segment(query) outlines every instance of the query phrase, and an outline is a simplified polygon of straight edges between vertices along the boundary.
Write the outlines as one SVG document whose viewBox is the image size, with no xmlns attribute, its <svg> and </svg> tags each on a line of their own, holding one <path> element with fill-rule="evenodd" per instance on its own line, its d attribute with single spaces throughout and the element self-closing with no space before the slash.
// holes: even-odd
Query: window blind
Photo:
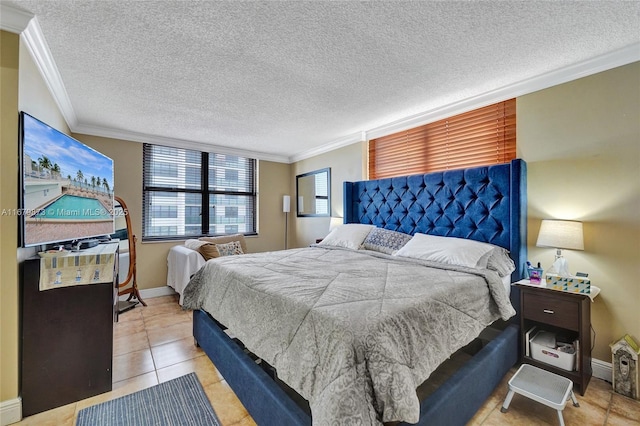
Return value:
<svg viewBox="0 0 640 426">
<path fill-rule="evenodd" d="M 232 233 L 256 234 L 256 199 L 257 195 L 255 173 L 257 160 L 237 156 L 197 151 L 149 144 L 145 144 L 143 150 L 143 240 L 159 240 L 193 238 L 205 235 L 218 235 Z"/>
<path fill-rule="evenodd" d="M 516 152 L 516 99 L 505 101 L 411 129 L 369 141 L 369 179 L 373 179 L 487 165 L 505 163 L 515 158 Z"/>
</svg>

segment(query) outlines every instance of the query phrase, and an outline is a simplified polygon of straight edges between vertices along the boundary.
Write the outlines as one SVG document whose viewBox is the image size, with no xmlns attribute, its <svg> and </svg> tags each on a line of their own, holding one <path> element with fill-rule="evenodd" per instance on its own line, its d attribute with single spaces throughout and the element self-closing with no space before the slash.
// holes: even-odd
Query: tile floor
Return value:
<svg viewBox="0 0 640 426">
<path fill-rule="evenodd" d="M 182 310 L 173 295 L 146 300 L 148 307 L 139 306 L 121 315 L 114 328 L 113 391 L 22 419 L 17 425 L 35 425 L 74 426 L 77 413 L 82 408 L 134 392 L 191 372 L 196 372 L 219 418 L 224 426 L 236 425 L 241 426 L 256 424 L 202 350 L 194 346 L 191 327 L 192 314 Z M 610 383 L 593 378 L 584 396 L 576 395 L 581 406 L 577 408 L 568 403 L 564 411 L 564 418 L 567 425 L 640 425 L 640 402 L 612 393 Z M 556 411 L 516 394 L 506 415 L 499 411 L 507 391 L 507 381 L 516 370 L 515 367 L 471 421 L 468 425 L 558 425 Z"/>
</svg>

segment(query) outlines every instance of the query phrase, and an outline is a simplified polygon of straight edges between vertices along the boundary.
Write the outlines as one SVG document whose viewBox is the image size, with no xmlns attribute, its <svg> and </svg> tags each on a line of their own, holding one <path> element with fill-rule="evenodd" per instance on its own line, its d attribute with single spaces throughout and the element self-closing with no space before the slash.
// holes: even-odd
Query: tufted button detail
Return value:
<svg viewBox="0 0 640 426">
<path fill-rule="evenodd" d="M 509 181 L 501 176 L 495 180 L 489 177 L 489 168 L 476 168 L 471 172 L 453 171 L 427 174 L 422 176 L 403 177 L 370 181 L 355 182 L 353 188 L 354 200 L 358 203 L 357 214 L 362 216 L 361 223 L 372 223 L 404 232 L 424 232 L 438 235 L 467 236 L 484 240 L 489 237 L 490 241 L 507 247 L 509 242 L 505 240 L 510 223 L 508 207 L 509 193 Z"/>
</svg>

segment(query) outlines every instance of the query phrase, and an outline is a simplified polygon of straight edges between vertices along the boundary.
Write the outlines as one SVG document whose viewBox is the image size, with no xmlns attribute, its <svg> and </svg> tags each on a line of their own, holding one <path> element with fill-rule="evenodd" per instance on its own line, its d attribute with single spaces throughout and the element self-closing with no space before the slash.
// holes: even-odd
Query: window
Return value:
<svg viewBox="0 0 640 426">
<path fill-rule="evenodd" d="M 315 174 L 315 196 L 316 200 L 315 201 L 316 209 L 315 214 L 323 214 L 330 211 L 328 203 L 329 199 L 328 186 L 328 180 L 325 175 L 321 174 Z"/>
<path fill-rule="evenodd" d="M 220 235 L 233 233 L 256 234 L 256 160 L 242 157 L 145 144 L 143 150 L 144 163 L 143 168 L 143 241 L 194 238 L 205 235 Z"/>
<path fill-rule="evenodd" d="M 225 180 L 228 181 L 234 182 L 238 180 L 238 171 L 233 169 L 225 169 Z"/>
<path fill-rule="evenodd" d="M 516 152 L 516 100 L 512 99 L 428 124 L 369 141 L 369 179 L 373 179 L 487 165 L 505 163 L 515 158 Z"/>
<path fill-rule="evenodd" d="M 238 218 L 238 207 L 225 206 L 225 217 L 228 218 Z"/>
<path fill-rule="evenodd" d="M 153 217 L 160 218 L 177 218 L 177 206 L 172 206 L 157 204 L 159 205 L 152 205 L 151 208 L 152 212 L 151 213 Z"/>
</svg>

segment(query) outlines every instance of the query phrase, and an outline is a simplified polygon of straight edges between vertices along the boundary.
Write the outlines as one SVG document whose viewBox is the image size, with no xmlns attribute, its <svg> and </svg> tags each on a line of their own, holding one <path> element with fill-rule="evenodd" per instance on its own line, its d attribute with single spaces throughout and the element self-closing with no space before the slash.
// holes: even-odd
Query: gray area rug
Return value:
<svg viewBox="0 0 640 426">
<path fill-rule="evenodd" d="M 113 426 L 205 426 L 222 426 L 215 413 L 195 373 L 186 375 L 128 395 L 83 409 L 79 411 L 76 426 L 100 426 L 104 425 Z"/>
</svg>

